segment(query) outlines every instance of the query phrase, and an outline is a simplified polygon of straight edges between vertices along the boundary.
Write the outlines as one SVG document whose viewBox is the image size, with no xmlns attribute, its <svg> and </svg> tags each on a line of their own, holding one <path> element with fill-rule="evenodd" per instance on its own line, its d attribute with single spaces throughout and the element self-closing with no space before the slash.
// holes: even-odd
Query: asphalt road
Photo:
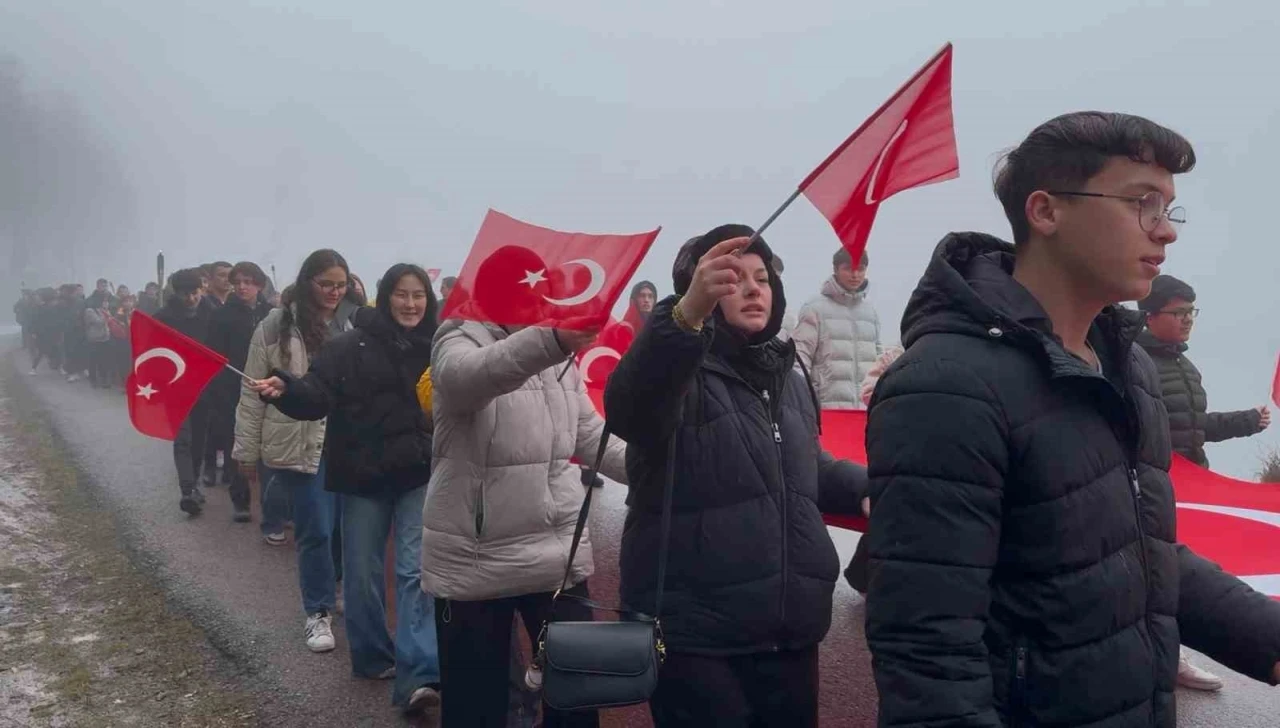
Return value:
<svg viewBox="0 0 1280 728">
<path fill-rule="evenodd" d="M 337 624 L 338 650 L 325 655 L 311 654 L 303 643 L 303 622 L 292 549 L 265 546 L 256 524 L 234 524 L 225 487 L 212 489 L 204 515 L 193 521 L 180 512 L 170 444 L 139 435 L 131 428 L 121 394 L 91 389 L 86 383 L 69 384 L 48 372 L 26 380 L 46 405 L 59 432 L 94 487 L 102 489 L 125 530 L 129 543 L 166 586 L 176 607 L 184 610 L 205 629 L 212 643 L 242 666 L 246 681 L 259 693 L 265 722 L 274 726 L 383 726 L 404 724 L 390 704 L 390 684 L 352 679 L 342 628 Z M 874 726 L 876 698 L 862 627 L 864 610 L 861 598 L 841 581 L 837 588 L 833 627 L 821 650 L 823 726 Z M 1200 657 L 1200 663 L 1225 675 L 1229 685 L 1219 694 L 1179 693 L 1180 727 L 1273 728 L 1280 723 L 1280 691 L 1243 678 Z M 621 532 L 624 489 L 610 483 L 591 522 L 598 569 L 591 588 L 597 599 L 616 599 L 616 548 Z M 608 726 L 648 726 L 647 713 L 641 708 L 609 713 L 603 723 Z M 845 563 L 856 545 L 856 533 L 836 530 L 833 535 Z"/>
</svg>

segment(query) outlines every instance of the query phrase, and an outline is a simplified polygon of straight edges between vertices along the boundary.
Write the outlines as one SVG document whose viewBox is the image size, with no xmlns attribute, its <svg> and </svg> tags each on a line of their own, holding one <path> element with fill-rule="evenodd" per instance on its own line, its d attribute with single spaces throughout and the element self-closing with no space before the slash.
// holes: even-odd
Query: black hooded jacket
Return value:
<svg viewBox="0 0 1280 728">
<path fill-rule="evenodd" d="M 1132 344 L 1142 325 L 1140 313 L 1108 308 L 1096 321 L 1088 337 L 1103 363 L 1102 375 L 1065 350 L 1036 299 L 1012 278 L 1013 247 L 987 235 L 954 234 L 941 241 L 903 316 L 903 341 L 908 350 L 881 378 L 871 405 L 867 437 L 872 505 L 867 634 L 880 695 L 880 726 L 974 726 L 1029 725 L 1175 728 L 1174 691 L 1180 641 L 1247 675 L 1267 682 L 1280 655 L 1280 606 L 1176 542 L 1168 424 L 1155 370 L 1144 350 Z"/>
<path fill-rule="evenodd" d="M 769 328 L 749 341 L 740 341 L 720 317 L 708 322 L 700 335 L 684 331 L 671 319 L 675 297 L 658 303 L 648 323 L 609 379 L 604 401 L 610 430 L 628 442 L 627 469 L 631 488 L 620 558 L 622 601 L 629 609 L 653 613 L 662 498 L 669 454 L 674 453 L 673 510 L 665 600 L 660 616 L 670 651 L 711 655 L 731 655 L 803 648 L 820 642 L 830 626 L 833 589 L 840 563 L 821 517 L 822 512 L 856 513 L 865 487 L 865 469 L 833 458 L 820 448 L 814 397 L 803 375 L 794 370 L 794 345 L 776 340 L 785 304 L 780 281 L 769 265 L 774 302 Z M 675 273 L 677 292 L 686 291 L 697 258 L 716 242 L 745 233 L 729 225 L 708 233 L 694 250 L 682 251 Z M 748 250 L 770 262 L 772 255 L 762 241 Z"/>
<path fill-rule="evenodd" d="M 284 415 L 298 420 L 317 420 L 328 416 L 324 449 L 327 491 L 370 497 L 394 497 L 427 484 L 430 476 L 432 439 L 430 425 L 417 399 L 416 384 L 430 363 L 431 342 L 436 328 L 435 301 L 428 287 L 429 306 L 421 324 L 407 331 L 390 316 L 390 290 L 397 281 L 382 280 L 376 309 L 361 309 L 353 318 L 354 329 L 328 340 L 313 360 L 306 376 L 299 378 L 277 369 L 271 373 L 286 382 L 285 395 L 273 402 Z"/>
</svg>

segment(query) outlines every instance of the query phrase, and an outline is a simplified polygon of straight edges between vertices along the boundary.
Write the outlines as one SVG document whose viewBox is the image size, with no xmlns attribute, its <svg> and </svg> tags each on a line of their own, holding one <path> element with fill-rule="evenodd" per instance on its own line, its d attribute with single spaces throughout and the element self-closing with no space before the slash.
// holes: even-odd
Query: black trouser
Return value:
<svg viewBox="0 0 1280 728">
<path fill-rule="evenodd" d="M 90 380 L 92 386 L 106 388 L 112 385 L 112 372 L 114 368 L 111 358 L 110 340 L 103 342 L 91 342 L 87 344 L 88 356 L 88 364 Z"/>
<path fill-rule="evenodd" d="M 818 650 L 817 645 L 802 650 L 762 653 L 729 657 L 706 657 L 670 652 L 659 673 L 659 683 L 650 701 L 650 708 L 655 728 L 694 726 L 710 728 L 768 728 L 775 726 L 814 728 L 818 725 L 818 693 L 819 683 Z"/>
<path fill-rule="evenodd" d="M 173 443 L 173 453 L 181 492 L 186 495 L 195 489 L 207 431 L 207 411 L 204 403 L 198 401 L 182 424 Z"/>
<path fill-rule="evenodd" d="M 552 592 L 544 592 L 494 600 L 474 601 L 435 600 L 441 676 L 442 728 L 504 728 L 507 720 L 509 675 L 512 652 L 511 626 L 514 615 L 518 610 L 531 641 L 536 645 L 543 622 L 550 616 Z M 543 728 L 572 727 L 594 728 L 599 725 L 598 713 L 594 711 L 563 713 L 543 704 Z M 563 620 L 585 621 L 594 618 L 589 608 L 572 600 L 562 599 L 557 603 L 556 618 Z M 584 597 L 588 596 L 587 584 L 583 582 L 566 592 Z"/>
</svg>

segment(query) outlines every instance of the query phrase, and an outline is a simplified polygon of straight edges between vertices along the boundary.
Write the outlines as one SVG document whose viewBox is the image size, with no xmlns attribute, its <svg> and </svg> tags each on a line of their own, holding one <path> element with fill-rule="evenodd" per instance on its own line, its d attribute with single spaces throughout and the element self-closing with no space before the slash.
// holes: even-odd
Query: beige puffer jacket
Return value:
<svg viewBox="0 0 1280 728">
<path fill-rule="evenodd" d="M 561 583 L 576 522 L 585 492 L 579 468 L 569 458 L 593 464 L 604 423 L 588 396 L 576 366 L 558 378 L 568 357 L 549 328 L 528 328 L 509 335 L 495 325 L 450 320 L 442 323 L 434 339 L 432 361 L 434 434 L 433 469 L 423 513 L 422 589 L 439 598 L 472 601 L 554 591 Z M 614 438 L 610 442 L 601 470 L 604 476 L 626 484 L 625 443 Z M 572 570 L 571 584 L 580 583 L 594 572 L 589 530 L 585 531 Z"/>
<path fill-rule="evenodd" d="M 325 421 L 300 421 L 289 418 L 274 407 L 269 407 L 242 381 L 236 416 L 235 435 L 232 458 L 238 462 L 256 462 L 260 459 L 270 468 L 315 474 L 318 470 L 325 438 Z M 256 328 L 252 337 L 244 372 L 255 380 L 267 377 L 274 368 L 284 369 L 295 376 L 305 376 L 309 367 L 309 359 L 299 331 L 295 326 L 288 340 L 290 355 L 288 368 L 283 365 L 280 350 L 282 309 L 274 309 Z"/>
</svg>

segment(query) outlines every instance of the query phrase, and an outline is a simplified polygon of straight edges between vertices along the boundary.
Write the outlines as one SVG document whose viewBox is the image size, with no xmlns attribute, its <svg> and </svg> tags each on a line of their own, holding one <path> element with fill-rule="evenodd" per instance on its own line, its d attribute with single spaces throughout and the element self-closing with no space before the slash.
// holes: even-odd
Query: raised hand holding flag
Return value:
<svg viewBox="0 0 1280 728">
<path fill-rule="evenodd" d="M 140 433 L 165 440 L 174 440 L 182 424 L 211 380 L 227 363 L 226 358 L 141 312 L 135 311 L 130 319 L 131 329 L 132 368 L 126 383 L 126 394 L 131 422 Z"/>
<path fill-rule="evenodd" d="M 631 235 L 597 235 L 561 232 L 525 223 L 491 209 L 486 216 L 441 317 L 488 322 L 504 326 L 537 325 L 576 330 L 599 328 L 607 322 L 611 310 L 661 230 Z"/>
</svg>

